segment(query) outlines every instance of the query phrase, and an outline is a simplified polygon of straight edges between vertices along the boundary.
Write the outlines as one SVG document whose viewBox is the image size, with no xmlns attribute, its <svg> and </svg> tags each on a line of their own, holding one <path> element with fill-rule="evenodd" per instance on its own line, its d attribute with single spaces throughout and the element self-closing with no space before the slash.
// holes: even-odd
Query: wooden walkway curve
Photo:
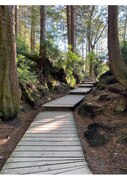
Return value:
<svg viewBox="0 0 127 180">
<path fill-rule="evenodd" d="M 55 110 L 47 110 L 39 113 L 34 120 L 18 144 L 13 152 L 10 157 L 5 164 L 0 174 L 53 174 L 51 175 L 60 174 L 91 174 L 86 162 L 84 156 L 80 141 L 77 130 L 72 111 L 68 109 L 69 110 L 64 110 L 64 106 L 63 109 L 54 111 Z M 75 105 L 73 102 L 74 107 L 84 97 L 80 96 L 77 101 L 74 99 Z M 59 97 L 56 104 L 56 99 L 54 104 L 58 106 L 58 102 L 63 105 Z M 65 104 L 70 103 L 67 99 Z M 50 104 L 53 105 L 53 100 Z M 65 100 L 63 96 L 62 101 Z M 72 96 L 71 94 L 67 96 Z M 67 98 L 65 95 L 65 99 Z M 76 95 L 73 96 L 76 97 Z"/>
</svg>

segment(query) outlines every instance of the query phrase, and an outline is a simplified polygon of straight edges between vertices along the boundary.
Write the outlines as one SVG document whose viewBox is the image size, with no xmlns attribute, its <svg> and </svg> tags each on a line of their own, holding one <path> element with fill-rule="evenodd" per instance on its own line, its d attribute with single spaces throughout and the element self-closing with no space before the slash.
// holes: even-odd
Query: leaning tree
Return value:
<svg viewBox="0 0 127 180">
<path fill-rule="evenodd" d="M 13 6 L 0 6 L 0 118 L 4 120 L 7 120 L 16 116 L 19 108 L 20 100 L 20 95 L 18 79 L 17 75 L 16 60 L 16 52 L 15 33 L 15 25 L 14 21 L 15 17 L 14 18 L 15 12 L 15 7 Z"/>
</svg>

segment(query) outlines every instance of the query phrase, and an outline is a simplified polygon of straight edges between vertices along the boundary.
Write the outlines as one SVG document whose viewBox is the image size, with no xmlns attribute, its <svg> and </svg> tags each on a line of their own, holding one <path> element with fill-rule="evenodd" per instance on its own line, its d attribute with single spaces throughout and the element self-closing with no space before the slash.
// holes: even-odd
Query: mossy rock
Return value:
<svg viewBox="0 0 127 180">
<path fill-rule="evenodd" d="M 83 117 L 94 118 L 96 115 L 94 111 L 92 106 L 86 103 L 81 106 L 80 107 L 78 111 L 78 114 L 82 116 Z"/>
<path fill-rule="evenodd" d="M 101 123 L 92 123 L 94 124 L 90 124 L 88 127 L 88 129 L 84 134 L 84 136 L 87 140 L 91 147 L 92 146 L 94 147 L 106 144 L 111 138 L 110 134 L 109 133 L 111 130 L 111 128 L 106 126 Z"/>
<path fill-rule="evenodd" d="M 84 135 L 84 136 L 87 140 L 91 147 L 92 146 L 94 147 L 106 144 L 110 139 L 110 137 L 108 133 L 103 131 L 101 132 L 100 132 L 97 130 L 89 130 L 85 132 Z"/>
</svg>

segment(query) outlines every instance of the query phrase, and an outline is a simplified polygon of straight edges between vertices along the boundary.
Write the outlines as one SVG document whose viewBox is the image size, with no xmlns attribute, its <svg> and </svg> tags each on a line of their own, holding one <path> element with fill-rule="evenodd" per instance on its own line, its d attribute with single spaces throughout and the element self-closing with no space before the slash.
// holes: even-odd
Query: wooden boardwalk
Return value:
<svg viewBox="0 0 127 180">
<path fill-rule="evenodd" d="M 39 113 L 33 122 L 28 129 L 26 133 L 18 144 L 14 151 L 6 163 L 1 172 L 1 174 L 90 174 L 90 170 L 89 170 L 85 161 L 84 156 L 78 135 L 72 112 L 70 111 L 46 111 Z"/>
<path fill-rule="evenodd" d="M 56 108 L 54 109 L 59 108 L 67 108 L 72 109 L 80 102 L 84 99 L 84 95 L 67 95 L 65 96 L 60 98 L 49 102 L 44 104 L 43 107 L 48 108 L 46 109 L 52 108 Z"/>
<path fill-rule="evenodd" d="M 86 96 L 82 95 L 68 95 L 63 97 L 45 104 L 44 103 L 44 107 L 57 108 L 57 111 L 51 110 L 44 111 L 39 113 L 34 120 L 22 138 L 9 158 L 2 169 L 1 174 L 46 174 L 50 175 L 61 174 L 91 174 L 86 162 L 84 156 L 82 148 L 78 134 L 72 111 L 70 110 L 65 110 L 66 107 L 73 107 L 82 100 Z M 59 107 L 64 108 L 61 110 L 59 110 Z"/>
<path fill-rule="evenodd" d="M 82 95 L 80 94 L 86 94 L 93 88 L 86 87 L 88 88 L 77 88 L 68 92 L 71 94 L 78 95 L 78 94 Z"/>
<path fill-rule="evenodd" d="M 93 85 L 92 83 L 83 83 L 85 84 L 81 84 L 80 87 L 86 88 L 91 87 L 92 89 Z"/>
</svg>

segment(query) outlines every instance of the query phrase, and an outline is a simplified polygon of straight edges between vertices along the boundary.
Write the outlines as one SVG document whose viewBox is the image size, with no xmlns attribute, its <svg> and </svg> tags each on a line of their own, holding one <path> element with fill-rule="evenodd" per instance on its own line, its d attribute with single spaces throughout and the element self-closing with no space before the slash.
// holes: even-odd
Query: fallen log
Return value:
<svg viewBox="0 0 127 180">
<path fill-rule="evenodd" d="M 18 51 L 17 53 L 22 55 L 26 57 L 28 59 L 36 63 L 37 63 L 37 70 L 40 81 L 41 82 L 45 82 L 43 81 L 48 80 L 50 75 L 56 80 L 57 80 L 66 84 L 67 84 L 66 77 L 66 73 L 65 73 L 63 68 L 59 68 L 55 66 L 53 66 L 53 65 L 48 58 L 45 58 L 40 56 L 34 55 L 24 52 Z"/>
</svg>

